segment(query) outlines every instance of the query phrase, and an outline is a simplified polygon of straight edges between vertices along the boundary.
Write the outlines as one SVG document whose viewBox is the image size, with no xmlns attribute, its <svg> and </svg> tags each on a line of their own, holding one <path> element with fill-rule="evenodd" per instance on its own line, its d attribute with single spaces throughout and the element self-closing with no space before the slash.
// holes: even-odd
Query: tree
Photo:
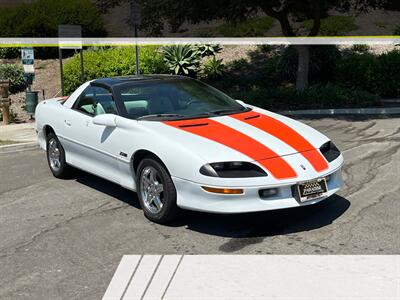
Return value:
<svg viewBox="0 0 400 300">
<path fill-rule="evenodd" d="M 306 36 L 317 36 L 319 32 L 321 24 L 321 18 L 325 17 L 330 9 L 337 9 L 343 12 L 347 12 L 351 10 L 358 12 L 362 12 L 379 7 L 385 7 L 394 0 L 204 0 L 200 1 L 196 0 L 136 0 L 143 6 L 143 23 L 142 28 L 149 30 L 154 35 L 159 35 L 165 23 L 169 24 L 172 29 L 176 31 L 186 21 L 193 23 L 206 22 L 218 19 L 223 19 L 229 22 L 242 20 L 252 16 L 261 11 L 279 22 L 283 35 L 287 37 L 293 37 L 298 34 L 295 30 L 292 23 L 292 19 L 311 19 L 313 24 Z M 298 90 L 302 90 L 308 86 L 309 55 L 309 46 L 305 45 L 297 45 L 298 59 L 296 86 Z M 97 0 L 99 6 L 105 9 L 124 2 L 134 1 L 132 0 Z"/>
</svg>

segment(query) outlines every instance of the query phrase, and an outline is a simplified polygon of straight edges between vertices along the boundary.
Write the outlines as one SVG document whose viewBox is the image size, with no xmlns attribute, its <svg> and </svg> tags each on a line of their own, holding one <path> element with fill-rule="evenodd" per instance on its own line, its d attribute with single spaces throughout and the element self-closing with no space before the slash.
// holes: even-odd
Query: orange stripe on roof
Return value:
<svg viewBox="0 0 400 300">
<path fill-rule="evenodd" d="M 271 175 L 278 179 L 285 179 L 297 177 L 297 175 L 293 168 L 283 159 L 276 153 L 264 145 L 250 137 L 236 130 L 225 125 L 210 119 L 202 119 L 200 120 L 167 121 L 163 123 L 165 124 L 196 135 L 203 137 L 221 144 L 239 152 L 258 162 L 269 171 Z"/>
<path fill-rule="evenodd" d="M 279 139 L 293 148 L 301 154 L 305 158 L 306 158 L 316 171 L 320 172 L 328 168 L 328 164 L 324 157 L 308 141 L 292 128 L 280 121 L 276 119 L 266 115 L 251 111 L 245 113 L 230 115 L 231 117 L 244 122 L 257 128 Z"/>
</svg>

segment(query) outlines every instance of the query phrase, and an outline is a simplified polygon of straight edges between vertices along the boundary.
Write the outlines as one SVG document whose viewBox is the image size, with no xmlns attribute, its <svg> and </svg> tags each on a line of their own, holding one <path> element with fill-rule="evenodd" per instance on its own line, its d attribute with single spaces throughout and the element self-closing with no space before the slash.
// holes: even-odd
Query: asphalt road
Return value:
<svg viewBox="0 0 400 300">
<path fill-rule="evenodd" d="M 170 226 L 157 225 L 146 220 L 141 211 L 135 194 L 94 176 L 81 172 L 69 180 L 60 180 L 53 178 L 47 166 L 44 153 L 39 150 L 30 150 L 0 154 L 0 299 L 99 299 L 103 294 L 123 254 L 344 254 L 400 254 L 400 118 L 361 120 L 332 119 L 304 120 L 309 124 L 331 137 L 343 152 L 345 157 L 344 178 L 346 184 L 339 194 L 317 205 L 303 208 L 242 215 L 227 216 L 188 212 L 177 222 Z"/>
</svg>

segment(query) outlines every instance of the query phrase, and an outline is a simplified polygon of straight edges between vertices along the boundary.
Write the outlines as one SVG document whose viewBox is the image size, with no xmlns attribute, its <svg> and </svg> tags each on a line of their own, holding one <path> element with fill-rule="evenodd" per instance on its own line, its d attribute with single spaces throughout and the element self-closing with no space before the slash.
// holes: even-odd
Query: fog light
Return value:
<svg viewBox="0 0 400 300">
<path fill-rule="evenodd" d="M 212 187 L 202 186 L 203 189 L 208 192 L 218 194 L 227 194 L 234 195 L 243 194 L 243 189 L 238 189 L 220 188 L 216 188 Z"/>
<path fill-rule="evenodd" d="M 279 189 L 277 188 L 273 188 L 269 189 L 264 189 L 259 191 L 259 194 L 261 198 L 267 198 L 275 196 L 279 193 Z"/>
</svg>

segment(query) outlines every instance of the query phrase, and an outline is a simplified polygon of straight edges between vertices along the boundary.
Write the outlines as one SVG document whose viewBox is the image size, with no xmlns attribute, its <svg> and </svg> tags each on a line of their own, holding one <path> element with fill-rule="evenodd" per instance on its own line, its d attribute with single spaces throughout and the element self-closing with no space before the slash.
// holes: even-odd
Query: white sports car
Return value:
<svg viewBox="0 0 400 300">
<path fill-rule="evenodd" d="M 238 213 L 271 210 L 314 204 L 336 193 L 342 185 L 341 168 L 343 164 L 343 157 L 335 145 L 324 135 L 304 124 L 280 115 L 234 100 L 223 93 L 199 81 L 185 77 L 165 75 L 141 76 L 98 79 L 84 84 L 66 99 L 52 99 L 41 102 L 36 108 L 36 127 L 41 148 L 46 149 L 49 166 L 55 177 L 65 177 L 72 166 L 97 175 L 136 192 L 145 215 L 152 221 L 163 223 L 170 221 L 180 208 L 217 213 Z"/>
</svg>

